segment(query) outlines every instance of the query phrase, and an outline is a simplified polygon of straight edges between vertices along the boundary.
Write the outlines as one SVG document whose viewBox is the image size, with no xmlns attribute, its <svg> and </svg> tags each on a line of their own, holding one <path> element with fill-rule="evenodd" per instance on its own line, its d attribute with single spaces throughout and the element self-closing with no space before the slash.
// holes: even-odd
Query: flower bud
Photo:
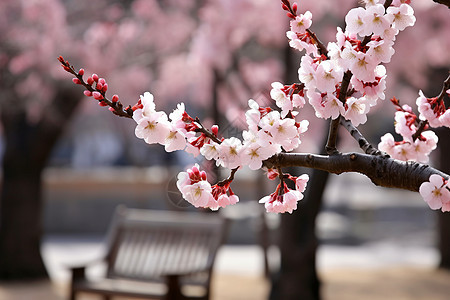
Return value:
<svg viewBox="0 0 450 300">
<path fill-rule="evenodd" d="M 94 73 L 93 75 L 92 73 L 92 77 L 95 82 L 98 82 L 99 79 L 98 75 Z"/>
<path fill-rule="evenodd" d="M 105 92 L 107 91 L 108 87 L 109 86 L 105 83 L 102 88 L 102 91 Z"/>
<path fill-rule="evenodd" d="M 93 95 L 91 91 L 86 90 L 83 92 L 85 96 L 91 97 Z"/>
<path fill-rule="evenodd" d="M 101 105 L 102 107 L 107 106 L 107 103 L 103 101 L 101 101 L 98 103 L 100 107 Z"/>
<path fill-rule="evenodd" d="M 94 79 L 92 77 L 88 77 L 87 82 L 88 85 L 92 85 L 94 83 Z"/>
<path fill-rule="evenodd" d="M 115 95 L 112 96 L 112 100 L 110 100 L 114 103 L 118 102 L 119 98 L 119 96 L 115 94 Z"/>
<path fill-rule="evenodd" d="M 193 166 L 192 169 L 191 169 L 194 175 L 199 176 L 200 174 L 200 173 L 199 169 L 195 166 Z"/>
<path fill-rule="evenodd" d="M 97 100 L 102 100 L 103 98 L 103 96 L 98 92 L 96 91 L 92 93 L 94 98 Z"/>
<path fill-rule="evenodd" d="M 85 72 L 85 70 L 81 68 L 78 73 L 78 75 L 83 76 Z"/>
<path fill-rule="evenodd" d="M 211 128 L 211 130 L 213 134 L 213 135 L 217 137 L 218 135 L 218 129 L 219 129 L 218 125 L 213 125 Z"/>
<path fill-rule="evenodd" d="M 81 84 L 81 82 L 78 78 L 74 78 L 72 79 L 73 83 L 77 84 Z"/>
</svg>

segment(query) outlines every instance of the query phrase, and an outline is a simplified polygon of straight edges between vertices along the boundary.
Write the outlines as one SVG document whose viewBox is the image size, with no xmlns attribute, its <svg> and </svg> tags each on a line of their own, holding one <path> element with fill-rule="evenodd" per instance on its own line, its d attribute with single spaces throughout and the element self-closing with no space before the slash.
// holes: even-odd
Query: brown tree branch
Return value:
<svg viewBox="0 0 450 300">
<path fill-rule="evenodd" d="M 375 147 L 370 144 L 367 140 L 361 133 L 351 122 L 351 121 L 341 118 L 340 124 L 343 126 L 358 143 L 360 147 L 366 154 L 373 155 L 380 155 L 383 153 Z"/>
<path fill-rule="evenodd" d="M 336 146 L 337 140 L 338 127 L 339 127 L 341 117 L 337 117 L 339 118 L 333 119 L 330 122 L 330 126 L 327 144 L 326 146 L 326 150 L 328 154 L 338 153 Z M 346 99 L 349 85 L 350 83 L 351 78 L 353 75 L 351 71 L 346 71 L 343 76 L 340 89 L 339 92 L 339 100 L 343 103 L 345 104 Z"/>
<path fill-rule="evenodd" d="M 449 175 L 429 166 L 415 162 L 406 162 L 379 155 L 377 156 L 358 153 L 345 153 L 332 155 L 328 156 L 324 155 L 293 153 L 280 153 L 264 161 L 264 166 L 269 168 L 282 167 L 307 167 L 326 171 L 330 173 L 339 174 L 346 172 L 356 172 L 367 176 L 375 185 L 379 186 L 409 190 L 417 192 L 422 183 L 429 180 L 430 175 L 437 174 L 449 180 Z"/>
<path fill-rule="evenodd" d="M 433 0 L 434 2 L 445 5 L 446 6 L 450 9 L 450 0 Z"/>
</svg>

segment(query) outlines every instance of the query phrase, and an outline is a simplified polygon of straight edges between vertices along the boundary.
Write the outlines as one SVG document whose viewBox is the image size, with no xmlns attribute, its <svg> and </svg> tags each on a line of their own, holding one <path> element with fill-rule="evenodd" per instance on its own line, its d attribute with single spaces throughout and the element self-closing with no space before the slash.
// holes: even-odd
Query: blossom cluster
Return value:
<svg viewBox="0 0 450 300">
<path fill-rule="evenodd" d="M 230 187 L 231 180 L 227 180 L 213 186 L 207 181 L 207 175 L 205 171 L 200 171 L 200 165 L 196 164 L 185 172 L 179 172 L 178 177 L 177 186 L 184 198 L 184 199 L 196 207 L 207 207 L 213 210 L 216 210 L 220 207 L 236 204 L 239 200 L 238 196 L 233 193 Z"/>
<path fill-rule="evenodd" d="M 422 120 L 426 120 L 430 126 L 435 128 L 443 126 L 450 128 L 450 110 L 446 109 L 443 99 L 439 97 L 435 97 L 429 98 L 425 97 L 422 91 L 419 91 L 419 96 L 416 101 L 420 115 L 418 116 Z"/>
<path fill-rule="evenodd" d="M 303 193 L 306 187 L 309 177 L 306 173 L 298 177 L 290 176 L 286 177 L 295 182 L 296 190 L 289 189 L 287 185 L 284 180 L 279 183 L 275 191 L 271 194 L 262 198 L 258 203 L 264 203 L 267 211 L 270 212 L 280 213 L 287 212 L 291 213 L 297 208 L 297 204 L 299 200 L 303 199 Z M 275 171 L 269 169 L 269 174 L 278 176 L 279 174 Z"/>
<path fill-rule="evenodd" d="M 418 132 L 419 128 L 418 118 L 413 112 L 411 107 L 405 104 L 406 105 L 401 106 L 396 98 L 393 98 L 392 101 L 398 110 L 395 114 L 395 132 L 403 137 L 403 141 L 395 141 L 393 136 L 391 133 L 387 133 L 381 137 L 381 141 L 378 145 L 379 150 L 384 151 L 392 157 L 401 160 L 406 161 L 410 160 L 424 163 L 428 162 L 431 151 L 435 149 L 437 145 L 438 139 L 437 135 L 432 130 L 427 130 Z"/>
<path fill-rule="evenodd" d="M 219 129 L 217 125 L 212 126 L 210 131 L 206 130 L 200 122 L 192 118 L 186 111 L 183 103 L 178 104 L 177 108 L 168 116 L 164 111 L 157 111 L 153 95 L 148 92 L 141 95 L 132 118 L 138 123 L 135 130 L 136 137 L 143 139 L 147 143 L 164 145 L 166 151 L 170 152 L 178 150 L 184 150 L 196 156 L 201 153 L 207 160 L 214 160 L 216 165 L 235 170 L 247 165 L 252 171 L 262 168 L 263 161 L 282 151 L 291 151 L 301 144 L 300 135 L 306 131 L 309 123 L 305 120 L 297 122 L 292 113 L 283 114 L 268 107 L 261 107 L 253 100 L 249 100 L 250 109 L 246 113 L 246 118 L 248 129 L 242 133 L 243 140 L 236 137 L 224 138 L 219 138 L 218 133 Z M 216 185 L 212 189 L 206 178 L 206 172 L 204 178 L 198 175 L 198 166 L 189 171 L 180 173 L 177 184 L 184 198 L 196 207 L 207 207 L 214 209 L 231 204 L 235 204 L 238 200 L 229 187 L 232 180 Z M 301 101 L 296 101 L 295 106 L 302 106 Z M 303 197 L 296 193 L 298 201 Z"/>
<path fill-rule="evenodd" d="M 292 16 L 291 27 L 287 34 L 291 46 L 299 50 L 306 50 L 306 55 L 302 57 L 300 67 L 298 71 L 300 81 L 304 83 L 308 100 L 315 110 L 317 117 L 326 119 L 330 118 L 335 119 L 341 115 L 346 119 L 351 121 L 355 126 L 365 123 L 367 119 L 366 115 L 379 99 L 385 99 L 384 92 L 386 85 L 386 70 L 382 63 L 388 63 L 394 53 L 393 45 L 397 34 L 415 22 L 413 10 L 408 4 L 399 3 L 386 9 L 379 1 L 368 1 L 365 8 L 360 7 L 350 10 L 345 18 L 346 24 L 346 30 L 337 27 L 336 42 L 329 42 L 325 50 L 320 48 L 313 34 L 309 29 L 312 15 L 309 11 L 298 16 Z M 347 72 L 352 76 L 348 91 L 341 91 L 346 95 L 342 95 L 340 91 L 343 75 Z M 362 42 L 358 37 L 364 38 Z"/>
</svg>

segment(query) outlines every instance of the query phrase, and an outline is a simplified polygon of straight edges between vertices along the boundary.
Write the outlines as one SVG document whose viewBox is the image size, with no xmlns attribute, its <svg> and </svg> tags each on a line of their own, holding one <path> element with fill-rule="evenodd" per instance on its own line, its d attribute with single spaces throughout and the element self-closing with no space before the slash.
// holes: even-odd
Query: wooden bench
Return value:
<svg viewBox="0 0 450 300">
<path fill-rule="evenodd" d="M 104 299 L 109 299 L 113 296 L 135 297 L 150 299 L 209 299 L 212 270 L 217 250 L 224 240 L 226 221 L 217 214 L 155 211 L 119 207 L 110 228 L 106 256 L 103 261 L 107 263 L 107 270 L 105 278 L 94 280 L 88 279 L 85 275 L 86 266 L 72 268 L 72 278 L 70 294 L 70 299 L 74 300 L 78 292 L 92 293 L 103 295 Z"/>
</svg>

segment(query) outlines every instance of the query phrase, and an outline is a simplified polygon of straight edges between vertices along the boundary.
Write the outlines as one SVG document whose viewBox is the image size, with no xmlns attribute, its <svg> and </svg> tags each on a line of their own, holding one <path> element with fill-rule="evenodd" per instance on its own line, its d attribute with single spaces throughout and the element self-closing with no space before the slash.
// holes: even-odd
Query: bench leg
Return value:
<svg viewBox="0 0 450 300">
<path fill-rule="evenodd" d="M 75 300 L 76 296 L 76 293 L 73 291 L 70 292 L 69 300 Z"/>
<path fill-rule="evenodd" d="M 179 282 L 179 276 L 175 275 L 170 275 L 166 276 L 168 291 L 166 295 L 165 300 L 178 300 L 183 299 Z"/>
</svg>

